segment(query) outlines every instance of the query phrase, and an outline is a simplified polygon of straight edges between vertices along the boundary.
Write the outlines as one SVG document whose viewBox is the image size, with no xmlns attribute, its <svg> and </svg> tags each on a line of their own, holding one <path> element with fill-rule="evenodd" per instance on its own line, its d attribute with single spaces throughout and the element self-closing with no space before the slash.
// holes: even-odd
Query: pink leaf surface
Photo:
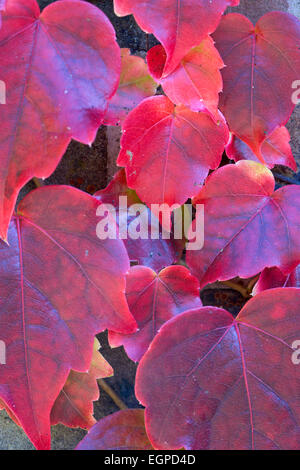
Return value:
<svg viewBox="0 0 300 470">
<path fill-rule="evenodd" d="M 281 188 L 274 192 L 275 181 L 271 171 L 259 163 L 248 161 L 241 161 L 234 165 L 227 165 L 214 172 L 207 180 L 205 185 L 194 200 L 194 204 L 204 204 L 205 223 L 204 228 L 204 246 L 202 250 L 194 251 L 187 251 L 187 263 L 193 274 L 199 278 L 201 287 L 217 280 L 224 280 L 239 276 L 245 278 L 252 277 L 267 267 L 278 266 L 286 275 L 300 263 L 300 241 L 298 231 L 298 221 L 300 217 L 300 187 L 296 185 L 291 185 Z"/>
<path fill-rule="evenodd" d="M 15 416 L 37 449 L 50 449 L 50 414 L 53 404 L 64 385 L 71 369 L 83 373 L 88 371 L 91 362 L 95 334 L 108 328 L 129 334 L 136 330 L 135 322 L 129 311 L 125 296 L 125 275 L 129 268 L 129 260 L 122 242 L 118 240 L 99 240 L 96 235 L 98 201 L 90 195 L 70 187 L 52 186 L 37 189 L 26 196 L 18 206 L 18 212 L 11 222 L 8 235 L 9 245 L 0 241 L 0 288 L 2 293 L 0 307 L 1 338 L 6 345 L 6 364 L 0 367 L 0 398 Z"/>
<path fill-rule="evenodd" d="M 282 273 L 279 269 L 275 267 L 269 268 L 265 268 L 260 275 L 258 282 L 255 285 L 253 291 L 253 296 L 265 290 L 280 287 L 295 287 L 300 288 L 300 269 L 299 264 L 292 272 L 286 275 Z"/>
<path fill-rule="evenodd" d="M 102 419 L 97 423 L 93 427 L 79 444 L 75 450 L 153 450 L 146 433 L 144 421 L 144 410 L 140 409 L 129 409 L 114 413 Z"/>
<path fill-rule="evenodd" d="M 97 339 L 95 339 L 92 361 L 89 368 L 88 372 L 82 373 L 71 370 L 67 380 L 64 386 L 56 400 L 51 411 L 51 425 L 55 425 L 61 423 L 66 426 L 74 428 L 79 427 L 85 429 L 91 428 L 96 422 L 94 417 L 93 402 L 99 400 L 99 389 L 97 379 L 109 377 L 113 375 L 113 369 L 100 353 L 99 350 L 100 345 Z"/>
<path fill-rule="evenodd" d="M 167 57 L 166 63 L 164 67 L 163 76 L 166 76 L 174 70 L 190 49 L 200 44 L 200 42 L 216 29 L 223 13 L 228 5 L 239 5 L 239 0 L 149 0 L 144 1 L 136 0 L 114 0 L 115 13 L 120 16 L 133 14 L 139 26 L 147 33 L 153 33 L 163 46 L 166 51 Z"/>
<path fill-rule="evenodd" d="M 223 62 L 211 38 L 207 37 L 202 41 L 200 45 L 192 49 L 181 61 L 177 68 L 165 78 L 161 78 L 166 58 L 166 55 L 163 47 L 159 45 L 150 49 L 147 55 L 147 60 L 150 71 L 155 79 L 157 79 L 162 86 L 165 93 L 174 104 L 178 105 L 182 104 L 187 106 L 193 111 L 201 111 L 208 110 L 217 120 L 218 114 L 219 93 L 222 91 L 223 84 L 220 69 L 224 67 Z"/>
<path fill-rule="evenodd" d="M 147 433 L 153 446 L 158 449 L 216 449 L 221 450 L 274 449 L 294 450 L 300 448 L 300 399 L 299 395 L 300 377 L 300 368 L 293 360 L 293 342 L 300 339 L 300 290 L 293 288 L 280 288 L 260 293 L 249 301 L 235 319 L 227 311 L 214 307 L 205 307 L 185 312 L 169 321 L 163 326 L 140 363 L 137 371 L 136 396 L 146 408 L 145 417 Z"/>
<path fill-rule="evenodd" d="M 287 13 L 274 11 L 266 14 L 260 18 L 255 27 L 246 16 L 235 13 L 229 14 L 223 17 L 217 30 L 213 35 L 217 47 L 226 66 L 222 71 L 224 87 L 220 100 L 220 108 L 226 118 L 230 129 L 235 135 L 248 144 L 256 155 L 263 161 L 260 149 L 262 142 L 278 127 L 286 124 L 295 106 L 292 100 L 292 83 L 300 77 L 300 23 L 297 18 Z"/>
<path fill-rule="evenodd" d="M 127 276 L 126 293 L 129 308 L 137 323 L 138 327 L 138 331 L 131 335 L 125 335 L 109 332 L 109 341 L 111 346 L 115 347 L 123 345 L 129 357 L 134 361 L 138 362 L 147 350 L 154 337 L 165 322 L 182 312 L 202 305 L 199 294 L 199 283 L 195 277 L 183 266 L 170 266 L 164 269 L 158 274 L 146 267 L 142 266 L 134 266 L 129 272 Z"/>
<path fill-rule="evenodd" d="M 217 124 L 207 113 L 195 113 L 183 106 L 176 106 L 165 96 L 156 96 L 145 100 L 127 116 L 123 126 L 123 135 L 121 141 L 121 150 L 117 160 L 117 164 L 126 168 L 128 186 L 136 191 L 141 200 L 148 205 L 166 203 L 170 205 L 177 204 L 182 205 L 188 198 L 196 195 L 210 169 L 214 169 L 219 166 L 224 148 L 228 141 L 229 136 L 227 127 L 221 115 Z"/>
<path fill-rule="evenodd" d="M 295 171 L 297 170 L 297 165 L 293 156 L 289 141 L 290 143 L 290 134 L 285 126 L 277 128 L 262 144 L 261 149 L 261 156 L 268 167 L 272 168 L 277 164 L 288 166 L 290 168 Z M 237 162 L 241 160 L 250 160 L 258 162 L 260 161 L 247 144 L 238 138 L 232 135 L 229 143 L 226 147 L 227 157 Z"/>
<path fill-rule="evenodd" d="M 0 237 L 6 239 L 7 230 L 19 190 L 34 176 L 41 178 L 48 177 L 54 170 L 72 138 L 87 144 L 92 143 L 105 114 L 108 102 L 117 89 L 120 72 L 120 51 L 115 39 L 115 33 L 109 21 L 99 9 L 89 3 L 78 0 L 63 0 L 51 4 L 40 13 L 36 0 L 8 0 L 6 9 L 3 14 L 3 23 L 0 32 L 0 76 L 6 87 L 6 105 L 0 105 L 1 119 L 0 141 Z"/>
<path fill-rule="evenodd" d="M 122 64 L 120 81 L 118 89 L 116 93 L 110 101 L 104 120 L 104 125 L 120 125 L 124 120 L 129 112 L 134 108 L 144 99 L 155 94 L 157 85 L 149 74 L 147 66 L 144 60 L 140 57 L 130 55 L 130 49 L 121 49 L 121 58 Z"/>
</svg>

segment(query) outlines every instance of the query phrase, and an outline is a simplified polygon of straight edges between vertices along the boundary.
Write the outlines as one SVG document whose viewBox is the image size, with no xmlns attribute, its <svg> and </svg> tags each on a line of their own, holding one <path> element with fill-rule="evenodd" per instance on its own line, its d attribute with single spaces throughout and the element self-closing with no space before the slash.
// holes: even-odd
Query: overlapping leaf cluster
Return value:
<svg viewBox="0 0 300 470">
<path fill-rule="evenodd" d="M 1 106 L 0 153 L 0 336 L 7 346 L 7 362 L 0 366 L 0 404 L 25 432 L 38 449 L 50 449 L 50 424 L 60 423 L 91 429 L 77 449 L 276 449 L 298 449 L 300 440 L 300 370 L 292 360 L 294 342 L 300 339 L 300 296 L 298 274 L 300 259 L 300 188 L 295 184 L 276 189 L 272 169 L 276 163 L 297 169 L 291 150 L 286 124 L 295 106 L 292 99 L 293 84 L 300 76 L 300 23 L 294 16 L 274 11 L 263 16 L 255 26 L 244 16 L 233 13 L 222 16 L 227 6 L 238 5 L 238 0 L 113 0 L 117 16 L 133 14 L 139 26 L 147 33 L 153 33 L 161 44 L 147 51 L 147 65 L 142 58 L 131 56 L 128 49 L 119 50 L 111 23 L 97 7 L 80 0 L 58 0 L 40 13 L 36 0 L 9 0 L 0 3 L 3 10 L 0 34 L 0 79 L 6 84 L 6 104 Z M 118 209 L 118 196 L 127 196 L 128 204 L 143 203 L 145 214 L 150 214 L 152 204 L 183 204 L 191 197 L 194 205 L 205 205 L 204 246 L 201 250 L 184 252 L 184 240 L 163 239 L 161 226 L 158 240 L 100 240 L 96 235 L 98 205 L 110 203 L 117 209 L 117 226 L 125 215 Z M 101 124 L 122 126 L 121 147 L 117 162 L 121 168 L 107 187 L 92 196 L 67 186 L 45 186 L 30 193 L 14 208 L 20 189 L 33 177 L 46 178 L 53 172 L 72 138 L 91 145 Z M 98 351 L 99 345 L 94 335 L 108 328 L 111 347 L 123 345 L 129 357 L 139 363 L 136 381 L 136 395 L 147 411 L 125 409 L 94 424 L 92 401 L 99 397 L 97 379 L 109 376 L 114 372 Z M 202 306 L 198 291 L 209 283 L 240 277 L 248 278 L 261 274 L 251 299 L 236 318 L 223 309 Z M 220 167 L 224 151 L 232 162 Z M 154 95 L 160 84 L 164 93 Z"/>
</svg>

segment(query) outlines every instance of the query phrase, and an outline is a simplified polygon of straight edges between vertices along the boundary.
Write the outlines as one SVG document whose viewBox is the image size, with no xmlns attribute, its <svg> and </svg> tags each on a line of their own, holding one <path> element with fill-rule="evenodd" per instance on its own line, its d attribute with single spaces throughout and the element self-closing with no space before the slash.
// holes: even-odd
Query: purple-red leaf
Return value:
<svg viewBox="0 0 300 470">
<path fill-rule="evenodd" d="M 194 204 L 204 204 L 204 246 L 202 250 L 196 251 L 187 251 L 187 263 L 194 275 L 198 276 L 201 287 L 213 281 L 230 279 L 237 276 L 246 278 L 254 276 L 266 267 L 278 266 L 286 275 L 300 263 L 300 242 L 298 222 L 300 218 L 300 187 L 295 185 L 286 186 L 274 192 L 275 181 L 271 171 L 259 163 L 248 161 L 241 161 L 236 164 L 227 165 L 214 172 L 207 180 L 205 185 L 194 200 Z"/>
<path fill-rule="evenodd" d="M 221 114 L 217 123 L 205 112 L 196 113 L 183 106 L 176 106 L 165 96 L 155 96 L 145 100 L 127 116 L 123 126 L 123 134 L 121 142 L 121 150 L 117 161 L 117 165 L 126 167 L 126 173 L 128 186 L 136 191 L 141 200 L 148 205 L 166 203 L 170 205 L 177 204 L 181 205 L 190 197 L 195 196 L 207 175 L 210 169 L 214 169 L 219 166 L 223 151 L 229 137 L 228 129 Z"/>
<path fill-rule="evenodd" d="M 144 421 L 144 409 L 129 409 L 117 412 L 107 416 L 94 425 L 93 427 L 79 444 L 75 450 L 152 450 L 153 448 L 146 433 Z"/>
<path fill-rule="evenodd" d="M 147 33 L 153 33 L 163 46 L 166 51 L 167 57 L 162 76 L 166 76 L 176 68 L 182 59 L 192 47 L 199 45 L 202 40 L 215 30 L 226 7 L 232 5 L 237 5 L 240 0 L 183 0 L 179 1 L 175 0 L 148 0 L 144 1 L 136 0 L 114 0 L 115 13 L 120 16 L 133 14 L 140 27 Z"/>
<path fill-rule="evenodd" d="M 134 361 L 138 362 L 147 350 L 151 342 L 163 324 L 171 318 L 186 310 L 202 306 L 199 294 L 199 283 L 195 277 L 183 266 L 170 266 L 164 269 L 158 274 L 146 267 L 142 266 L 134 266 L 129 272 L 127 276 L 126 289 L 126 295 L 129 308 L 137 323 L 138 327 L 138 331 L 131 335 L 124 335 L 112 332 L 109 332 L 109 341 L 111 346 L 115 347 L 123 345 L 129 357 Z"/>
<path fill-rule="evenodd" d="M 124 333 L 134 332 L 137 326 L 129 311 L 125 296 L 125 275 L 129 268 L 129 260 L 121 240 L 99 240 L 96 235 L 97 218 L 96 213 L 99 202 L 92 196 L 70 187 L 53 186 L 37 189 L 25 197 L 18 207 L 18 211 L 10 225 L 8 235 L 9 246 L 0 241 L 0 289 L 1 293 L 0 312 L 1 339 L 6 345 L 6 364 L 0 366 L 0 397 L 14 414 L 31 440 L 38 449 L 48 449 L 50 445 L 50 414 L 53 404 L 64 385 L 71 369 L 80 372 L 87 372 L 91 362 L 95 334 L 107 328 Z"/>
<path fill-rule="evenodd" d="M 181 61 L 178 67 L 170 74 L 166 78 L 161 78 L 166 58 L 165 50 L 161 45 L 155 46 L 148 51 L 147 60 L 149 69 L 155 79 L 157 79 L 162 86 L 165 93 L 174 104 L 178 105 L 182 104 L 187 106 L 193 111 L 199 111 L 208 110 L 214 117 L 218 118 L 217 110 L 219 101 L 219 94 L 222 90 L 223 83 L 220 70 L 224 65 L 222 60 L 211 38 L 207 37 L 202 41 L 200 45 L 192 49 Z"/>
<path fill-rule="evenodd" d="M 242 15 L 235 13 L 230 14 L 223 17 L 217 30 L 213 35 L 217 47 L 226 66 L 222 71 L 224 86 L 220 101 L 220 109 L 224 114 L 231 130 L 235 135 L 248 144 L 256 155 L 263 161 L 260 151 L 261 144 L 277 127 L 285 125 L 289 118 L 295 106 L 292 100 L 292 83 L 300 77 L 300 23 L 297 18 L 287 13 L 274 11 L 261 17 L 255 27 L 247 18 Z"/>
<path fill-rule="evenodd" d="M 108 101 L 117 89 L 120 71 L 120 51 L 115 40 L 115 33 L 109 21 L 99 9 L 89 3 L 78 0 L 63 0 L 51 4 L 40 13 L 36 0 L 8 0 L 6 9 L 3 14 L 3 23 L 0 32 L 0 77 L 6 86 L 6 104 L 0 106 L 1 114 L 0 145 L 0 237 L 6 239 L 7 229 L 18 193 L 22 186 L 34 176 L 42 178 L 47 177 L 53 172 L 72 137 L 88 145 L 93 141 L 106 111 Z"/>
<path fill-rule="evenodd" d="M 110 101 L 107 112 L 105 115 L 104 122 L 105 125 L 118 125 L 123 122 L 129 111 L 130 111 L 134 108 L 144 99 L 155 94 L 157 85 L 149 74 L 147 66 L 144 60 L 140 57 L 130 55 L 130 49 L 121 49 L 121 56 L 122 64 L 120 81 L 118 89 L 116 93 Z"/>
<path fill-rule="evenodd" d="M 261 156 L 268 167 L 272 168 L 277 164 L 288 166 L 295 171 L 297 170 L 297 165 L 293 156 L 289 141 L 290 143 L 290 134 L 286 127 L 283 126 L 278 128 L 262 143 L 261 150 Z M 258 162 L 260 161 L 247 144 L 232 134 L 229 144 L 226 147 L 226 152 L 229 158 L 235 161 L 244 160 L 252 160 Z"/>
<path fill-rule="evenodd" d="M 157 271 L 179 260 L 181 256 L 184 246 L 184 241 L 180 240 L 174 239 L 174 232 L 168 233 L 159 225 L 159 238 L 155 239 L 151 237 L 151 233 L 158 221 L 150 211 L 148 207 L 142 203 L 134 191 L 128 188 L 124 169 L 119 171 L 106 188 L 95 193 L 97 199 L 105 204 L 110 204 L 115 207 L 117 223 L 127 228 L 127 233 L 132 222 L 134 224 L 140 214 L 131 214 L 129 208 L 136 204 L 141 204 L 147 217 L 147 222 L 148 228 L 147 232 L 148 236 L 144 239 L 140 238 L 134 239 L 128 234 L 127 238 L 123 240 L 131 261 L 143 265 L 147 266 Z M 120 206 L 120 197 L 126 197 L 126 206 Z M 168 235 L 169 238 L 163 238 Z"/>
<path fill-rule="evenodd" d="M 298 362 L 294 361 L 294 341 L 300 342 L 300 289 L 290 288 L 279 288 L 259 294 L 247 303 L 235 320 L 226 310 L 213 307 L 205 307 L 184 312 L 164 325 L 140 363 L 137 373 L 136 396 L 146 408 L 145 419 L 147 432 L 152 445 L 159 449 L 224 449 L 228 450 L 265 449 L 300 450 L 300 370 Z"/>
<path fill-rule="evenodd" d="M 253 289 L 253 296 L 265 290 L 280 287 L 300 287 L 300 266 L 298 265 L 291 273 L 284 275 L 279 269 L 275 267 L 269 268 L 265 268 L 260 275 L 258 281 L 255 285 Z"/>
<path fill-rule="evenodd" d="M 99 400 L 99 389 L 97 379 L 109 377 L 113 375 L 113 369 L 99 352 L 99 342 L 95 338 L 92 361 L 89 368 L 88 372 L 82 373 L 71 370 L 67 380 L 64 386 L 56 400 L 51 411 L 51 426 L 60 423 L 73 428 L 80 427 L 84 429 L 90 429 L 96 422 L 93 413 L 93 402 Z"/>
</svg>

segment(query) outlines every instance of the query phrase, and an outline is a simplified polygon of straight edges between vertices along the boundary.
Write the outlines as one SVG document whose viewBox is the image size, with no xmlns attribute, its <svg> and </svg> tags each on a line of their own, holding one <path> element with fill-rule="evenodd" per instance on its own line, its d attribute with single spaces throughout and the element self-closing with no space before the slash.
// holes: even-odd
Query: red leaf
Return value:
<svg viewBox="0 0 300 470">
<path fill-rule="evenodd" d="M 182 106 L 176 106 L 165 96 L 155 96 L 145 100 L 129 114 L 124 123 L 121 144 L 121 150 L 117 162 L 118 166 L 125 166 L 128 186 L 136 191 L 141 200 L 148 205 L 166 203 L 170 205 L 177 204 L 181 205 L 190 197 L 195 196 L 207 175 L 210 169 L 214 169 L 219 166 L 223 151 L 229 137 L 227 127 L 221 115 L 217 125 L 207 113 L 195 113 Z"/>
<path fill-rule="evenodd" d="M 133 239 L 129 236 L 123 240 L 129 256 L 130 260 L 139 264 L 147 266 L 157 271 L 179 260 L 181 256 L 184 246 L 184 240 L 175 240 L 171 231 L 170 239 L 162 237 L 167 235 L 160 225 L 159 232 L 159 238 L 154 240 L 151 236 L 153 225 L 154 216 L 146 206 L 144 206 L 149 224 L 148 229 L 148 239 Z M 119 212 L 120 196 L 126 196 L 128 208 L 135 204 L 142 204 L 140 200 L 134 191 L 128 188 L 124 170 L 120 170 L 106 188 L 97 192 L 94 196 L 100 201 L 106 204 L 112 204 L 116 209 L 117 223 L 126 226 L 128 232 L 128 227 L 137 219 L 137 215 L 130 215 L 127 210 Z"/>
<path fill-rule="evenodd" d="M 116 43 L 114 30 L 106 17 L 99 9 L 88 3 L 77 0 L 63 0 L 50 5 L 40 14 L 38 6 L 35 0 L 8 0 L 6 9 L 3 15 L 3 25 L 0 31 L 0 76 L 6 85 L 6 105 L 1 107 L 1 120 L 0 139 L 1 168 L 0 175 L 0 236 L 5 239 L 10 219 L 18 193 L 22 186 L 34 176 L 47 178 L 54 170 L 72 137 L 89 145 L 94 139 L 105 114 L 108 100 L 116 92 L 120 70 L 119 48 Z"/>
<path fill-rule="evenodd" d="M 300 261 L 300 245 L 298 221 L 300 217 L 300 187 L 295 185 L 286 186 L 274 192 L 275 181 L 271 172 L 261 164 L 249 161 L 241 161 L 236 164 L 224 166 L 212 174 L 207 180 L 205 185 L 194 200 L 194 204 L 204 204 L 205 223 L 204 228 L 204 248 L 200 251 L 187 251 L 187 262 L 193 274 L 199 276 L 201 288 L 212 281 L 229 279 L 238 276 L 245 278 L 252 277 L 266 267 L 278 266 L 287 275 Z"/>
<path fill-rule="evenodd" d="M 55 402 L 51 412 L 51 424 L 54 425 L 60 423 L 73 428 L 80 427 L 84 429 L 88 429 L 94 425 L 96 421 L 93 415 L 93 401 L 99 400 L 99 391 L 97 379 L 109 377 L 113 375 L 113 369 L 99 352 L 99 342 L 95 338 L 92 361 L 88 373 L 82 373 L 71 370 L 67 380 L 64 386 Z"/>
<path fill-rule="evenodd" d="M 300 339 L 300 289 L 288 288 L 262 292 L 248 302 L 235 320 L 227 311 L 213 307 L 206 307 L 185 312 L 164 325 L 140 363 L 137 374 L 136 394 L 138 399 L 146 406 L 146 428 L 152 445 L 159 449 L 224 449 L 228 450 L 265 449 L 300 449 L 300 398 L 299 394 L 300 378 L 300 367 L 292 362 L 293 342 Z"/>
<path fill-rule="evenodd" d="M 290 140 L 290 134 L 286 127 L 283 126 L 278 128 L 262 143 L 261 150 L 261 156 L 268 167 L 272 168 L 277 164 L 284 165 L 290 167 L 292 170 L 297 171 L 297 165 L 294 158 L 289 144 Z M 244 160 L 251 160 L 259 162 L 258 158 L 247 144 L 238 138 L 232 135 L 229 143 L 226 147 L 226 152 L 229 158 L 235 161 Z"/>
<path fill-rule="evenodd" d="M 300 53 L 299 49 L 300 37 L 300 24 L 298 19 L 287 13 L 281 12 L 270 12 L 263 16 L 255 26 L 245 17 L 239 14 L 230 14 L 223 17 L 218 28 L 213 37 L 226 65 L 222 72 L 224 87 L 220 100 L 220 108 L 224 114 L 232 132 L 249 145 L 255 154 L 260 158 L 260 147 L 265 138 L 269 135 L 278 127 L 286 124 L 295 106 L 292 101 L 292 84 L 300 75 Z"/>
<path fill-rule="evenodd" d="M 147 60 L 149 69 L 153 76 L 163 87 L 165 93 L 173 103 L 178 105 L 182 104 L 187 106 L 193 111 L 201 111 L 208 110 L 214 117 L 218 117 L 217 111 L 219 99 L 219 94 L 222 90 L 222 78 L 220 70 L 224 65 L 222 60 L 211 38 L 208 37 L 202 41 L 200 45 L 192 49 L 182 60 L 179 66 L 170 74 L 165 78 L 161 78 L 166 57 L 165 52 L 163 47 L 159 45 L 150 49 L 147 56 Z"/>
<path fill-rule="evenodd" d="M 207 35 L 215 30 L 226 7 L 230 5 L 237 5 L 240 0 L 181 0 L 180 2 L 175 0 L 147 0 L 142 2 L 139 0 L 114 0 L 115 13 L 120 16 L 133 14 L 138 24 L 145 32 L 154 34 L 166 50 L 167 58 L 163 73 L 164 77 L 173 71 L 191 48 L 197 46 Z"/>
<path fill-rule="evenodd" d="M 279 269 L 275 267 L 269 268 L 265 268 L 262 272 L 257 283 L 255 285 L 253 291 L 253 296 L 265 290 L 280 287 L 300 287 L 300 266 L 298 265 L 296 269 L 294 269 L 290 274 L 284 275 Z"/>
<path fill-rule="evenodd" d="M 50 412 L 56 398 L 66 382 L 70 369 L 87 373 L 91 360 L 95 334 L 107 328 L 126 333 L 135 332 L 135 322 L 129 311 L 125 296 L 125 274 L 129 268 L 129 262 L 123 243 L 118 240 L 99 240 L 96 236 L 97 219 L 96 214 L 98 203 L 95 198 L 74 188 L 61 186 L 42 187 L 32 192 L 21 202 L 9 228 L 8 238 L 10 245 L 0 242 L 0 282 L 1 300 L 0 309 L 1 339 L 6 345 L 6 365 L 0 366 L 0 397 L 9 409 L 14 413 L 31 440 L 38 449 L 48 449 L 50 445 Z"/>
<path fill-rule="evenodd" d="M 130 49 L 121 49 L 121 53 L 122 65 L 120 83 L 117 92 L 110 101 L 108 109 L 104 119 L 104 125 L 118 125 L 123 122 L 129 112 L 134 108 L 144 99 L 155 94 L 157 85 L 150 76 L 145 61 L 140 57 L 130 55 Z"/>
<path fill-rule="evenodd" d="M 147 350 L 151 342 L 163 324 L 171 318 L 186 310 L 202 306 L 199 294 L 199 284 L 196 278 L 183 266 L 170 266 L 161 271 L 158 275 L 149 268 L 142 266 L 134 266 L 129 272 L 127 276 L 126 293 L 129 308 L 136 321 L 139 328 L 137 332 L 131 335 L 125 335 L 109 332 L 109 342 L 112 347 L 117 347 L 123 345 L 129 357 L 134 361 L 138 362 Z"/>
<path fill-rule="evenodd" d="M 144 421 L 144 409 L 129 409 L 114 413 L 102 419 L 97 423 L 93 427 L 79 444 L 75 450 L 153 450 L 146 433 Z"/>
</svg>

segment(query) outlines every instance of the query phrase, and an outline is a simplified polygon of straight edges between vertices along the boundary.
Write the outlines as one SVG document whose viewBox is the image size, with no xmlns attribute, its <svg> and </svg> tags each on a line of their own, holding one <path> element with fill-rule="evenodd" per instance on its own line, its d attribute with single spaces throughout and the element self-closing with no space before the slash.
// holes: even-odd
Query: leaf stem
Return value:
<svg viewBox="0 0 300 470">
<path fill-rule="evenodd" d="M 248 284 L 247 289 L 248 294 L 250 295 L 252 292 L 254 286 L 258 280 L 259 279 L 259 275 L 258 275 L 254 277 L 253 277 Z"/>
<path fill-rule="evenodd" d="M 249 294 L 248 290 L 239 284 L 233 281 L 227 280 L 229 281 L 221 281 L 221 284 L 226 285 L 226 286 L 239 292 L 243 297 L 248 299 L 250 295 Z"/>
<path fill-rule="evenodd" d="M 105 391 L 110 397 L 118 407 L 121 410 L 127 409 L 128 407 L 126 405 L 114 391 L 103 379 L 99 379 L 98 382 L 103 391 Z"/>
<path fill-rule="evenodd" d="M 44 186 L 44 184 L 42 180 L 36 177 L 33 177 L 32 180 L 36 186 L 38 188 Z"/>
</svg>

